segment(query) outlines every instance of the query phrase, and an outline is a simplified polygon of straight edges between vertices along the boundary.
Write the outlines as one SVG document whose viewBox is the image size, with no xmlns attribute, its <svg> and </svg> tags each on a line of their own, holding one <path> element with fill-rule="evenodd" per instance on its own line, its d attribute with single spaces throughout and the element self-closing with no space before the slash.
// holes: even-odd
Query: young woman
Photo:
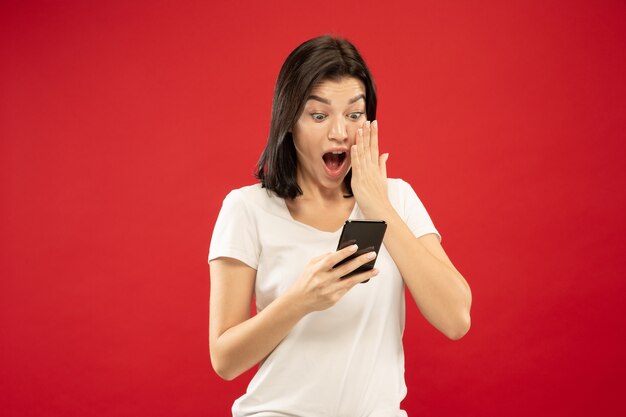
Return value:
<svg viewBox="0 0 626 417">
<path fill-rule="evenodd" d="M 452 264 L 440 244 L 441 239 L 421 201 L 407 182 L 386 177 L 387 154 L 379 155 L 375 88 L 368 68 L 355 47 L 344 39 L 325 36 L 304 42 L 290 54 L 283 65 L 276 84 L 268 142 L 257 167 L 260 183 L 234 190 L 226 197 L 214 228 L 209 254 L 211 282 L 210 311 L 210 354 L 214 369 L 223 379 L 231 380 L 257 364 L 261 364 L 246 393 L 233 404 L 233 416 L 406 416 L 399 406 L 406 393 L 402 339 L 405 318 L 404 289 L 405 284 L 426 320 L 454 341 L 462 337 L 470 327 L 471 292 L 466 281 Z M 372 251 L 338 267 L 332 267 L 358 249 L 353 246 L 335 252 L 343 224 L 348 219 L 375 219 L 387 222 L 387 230 L 374 270 L 340 278 L 376 256 Z M 250 317 L 250 303 L 255 296 L 257 314 Z"/>
</svg>

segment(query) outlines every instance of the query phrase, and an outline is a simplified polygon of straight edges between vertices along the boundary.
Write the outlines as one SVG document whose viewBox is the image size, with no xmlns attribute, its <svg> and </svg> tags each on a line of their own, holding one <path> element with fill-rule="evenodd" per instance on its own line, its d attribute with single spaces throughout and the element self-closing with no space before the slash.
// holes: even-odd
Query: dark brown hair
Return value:
<svg viewBox="0 0 626 417">
<path fill-rule="evenodd" d="M 269 137 L 265 148 L 258 162 L 256 176 L 264 187 L 283 198 L 294 198 L 303 193 L 296 180 L 297 168 L 297 157 L 291 131 L 302 112 L 307 98 L 316 84 L 326 80 L 338 80 L 345 77 L 353 77 L 362 81 L 365 87 L 366 113 L 368 120 L 375 120 L 377 101 L 375 87 L 371 74 L 365 62 L 353 44 L 344 39 L 326 35 L 305 41 L 288 55 L 279 73 L 274 92 Z M 346 176 L 344 182 L 351 197 L 351 169 Z"/>
</svg>

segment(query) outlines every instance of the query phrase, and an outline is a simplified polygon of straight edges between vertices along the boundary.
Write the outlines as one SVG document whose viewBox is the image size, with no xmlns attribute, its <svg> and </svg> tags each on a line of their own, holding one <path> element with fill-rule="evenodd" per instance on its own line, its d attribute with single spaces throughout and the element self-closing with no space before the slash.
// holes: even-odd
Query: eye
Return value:
<svg viewBox="0 0 626 417">
<path fill-rule="evenodd" d="M 349 114 L 348 117 L 349 118 L 354 121 L 358 120 L 363 114 L 363 112 L 353 112 Z"/>
<path fill-rule="evenodd" d="M 316 122 L 320 122 L 326 119 L 327 116 L 323 113 L 311 113 L 310 115 Z"/>
</svg>

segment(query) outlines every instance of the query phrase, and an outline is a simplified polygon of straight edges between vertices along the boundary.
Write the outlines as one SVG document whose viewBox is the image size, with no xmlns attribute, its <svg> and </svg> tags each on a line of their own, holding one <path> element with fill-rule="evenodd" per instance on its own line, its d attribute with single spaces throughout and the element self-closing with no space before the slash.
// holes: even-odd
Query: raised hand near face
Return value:
<svg viewBox="0 0 626 417">
<path fill-rule="evenodd" d="M 352 171 L 351 187 L 360 209 L 367 218 L 376 219 L 381 219 L 385 217 L 385 212 L 391 208 L 387 193 L 387 181 L 386 164 L 389 154 L 379 155 L 378 136 L 378 121 L 371 122 L 367 121 L 356 133 L 356 144 L 352 146 L 350 152 Z"/>
</svg>

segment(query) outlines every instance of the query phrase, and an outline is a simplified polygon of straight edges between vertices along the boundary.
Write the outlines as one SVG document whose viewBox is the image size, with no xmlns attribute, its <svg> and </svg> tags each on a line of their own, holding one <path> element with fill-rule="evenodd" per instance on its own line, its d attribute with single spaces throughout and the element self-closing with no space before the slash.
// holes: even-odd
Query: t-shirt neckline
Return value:
<svg viewBox="0 0 626 417">
<path fill-rule="evenodd" d="M 322 230 L 314 227 L 307 224 L 294 219 L 290 212 L 288 207 L 284 198 L 278 197 L 280 201 L 285 214 L 289 220 L 296 224 L 300 225 L 305 228 L 318 233 L 323 233 L 333 235 L 340 233 L 343 228 L 343 224 L 338 230 L 331 232 Z M 356 216 L 357 208 L 357 203 L 355 199 L 351 212 L 346 220 L 352 219 Z"/>
</svg>

